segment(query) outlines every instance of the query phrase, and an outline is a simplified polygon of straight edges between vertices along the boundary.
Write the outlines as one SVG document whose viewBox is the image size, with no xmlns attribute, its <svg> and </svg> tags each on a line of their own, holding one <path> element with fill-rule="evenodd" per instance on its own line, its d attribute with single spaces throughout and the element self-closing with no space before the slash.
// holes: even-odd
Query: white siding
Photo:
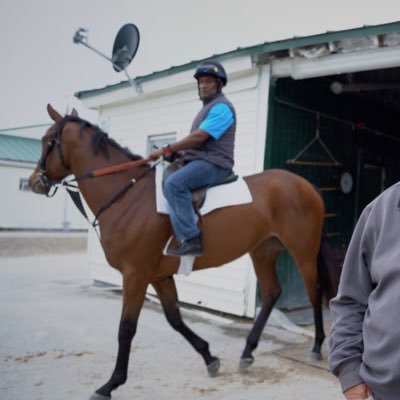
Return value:
<svg viewBox="0 0 400 400">
<path fill-rule="evenodd" d="M 191 84 L 183 84 L 179 87 L 173 87 L 154 94 L 148 94 L 145 86 L 142 98 L 135 97 L 129 102 L 119 103 L 114 92 L 108 100 L 103 94 L 103 103 L 101 107 L 100 124 L 109 128 L 110 136 L 127 146 L 135 153 L 145 156 L 148 136 L 164 134 L 176 134 L 178 140 L 189 133 L 192 120 L 202 105 L 198 98 L 195 81 Z M 253 317 L 255 312 L 256 280 L 249 256 L 246 255 L 224 267 L 195 272 L 187 277 L 176 276 L 179 297 L 181 301 L 237 315 Z M 260 69 L 250 68 L 245 64 L 247 69 L 238 73 L 232 79 L 227 68 L 230 79 L 224 92 L 234 105 L 237 113 L 237 135 L 235 153 L 235 172 L 243 176 L 262 170 L 265 141 L 267 97 L 269 92 L 260 95 L 260 82 L 264 79 Z M 117 272 L 105 266 L 105 260 L 95 235 L 91 231 L 89 242 L 89 261 L 93 278 L 120 285 L 121 279 Z M 263 107 L 264 121 L 258 118 L 258 108 Z M 264 142 L 260 145 L 260 136 Z M 175 83 L 180 81 L 175 76 Z M 269 69 L 266 74 L 269 80 Z M 235 68 L 242 64 L 236 63 Z"/>
<path fill-rule="evenodd" d="M 63 229 L 65 222 L 69 222 L 69 229 L 88 229 L 88 224 L 75 208 L 75 207 L 65 191 L 59 191 L 53 199 L 38 195 L 30 191 L 20 191 L 19 184 L 21 178 L 28 179 L 34 169 L 35 165 L 24 165 L 16 163 L 12 163 L 0 162 L 0 184 L 2 196 L 0 211 L 0 228 L 5 229 Z"/>
</svg>

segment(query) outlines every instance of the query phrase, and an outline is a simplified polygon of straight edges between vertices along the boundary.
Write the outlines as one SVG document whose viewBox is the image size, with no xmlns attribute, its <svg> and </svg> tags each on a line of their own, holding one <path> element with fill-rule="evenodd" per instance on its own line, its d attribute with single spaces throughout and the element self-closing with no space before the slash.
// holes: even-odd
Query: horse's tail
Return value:
<svg viewBox="0 0 400 400">
<path fill-rule="evenodd" d="M 340 275 L 340 271 L 339 260 L 337 255 L 329 242 L 327 237 L 325 233 L 323 233 L 321 238 L 321 242 L 317 260 L 319 283 L 321 285 L 323 294 L 326 300 L 327 301 L 336 296 L 339 282 Z"/>
</svg>

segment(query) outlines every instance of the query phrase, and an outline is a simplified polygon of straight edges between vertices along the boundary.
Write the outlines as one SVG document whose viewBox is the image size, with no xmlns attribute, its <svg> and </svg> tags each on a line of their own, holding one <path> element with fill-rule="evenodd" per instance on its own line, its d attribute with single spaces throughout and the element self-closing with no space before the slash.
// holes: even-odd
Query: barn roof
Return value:
<svg viewBox="0 0 400 400">
<path fill-rule="evenodd" d="M 312 57 L 312 51 L 328 51 L 329 53 L 340 52 L 346 52 L 346 49 L 341 48 L 341 43 L 345 46 L 357 46 L 357 39 L 364 38 L 370 38 L 373 43 L 375 41 L 377 46 L 383 46 L 392 45 L 391 40 L 395 41 L 397 46 L 400 41 L 400 20 L 392 23 L 370 26 L 365 26 L 357 28 L 338 31 L 328 31 L 325 33 L 302 37 L 296 37 L 270 42 L 265 42 L 261 44 L 248 47 L 240 48 L 225 53 L 213 55 L 207 58 L 215 58 L 222 61 L 236 57 L 248 55 L 258 57 L 260 62 L 264 59 L 278 58 L 288 56 L 292 57 L 299 54 L 306 57 L 308 51 L 308 56 Z M 185 64 L 171 67 L 161 71 L 156 71 L 148 75 L 135 77 L 135 80 L 138 84 L 178 73 L 184 71 L 194 69 L 202 60 L 194 60 Z M 119 83 L 106 86 L 102 88 L 76 92 L 75 96 L 80 99 L 83 99 L 130 86 L 130 81 L 122 81 Z M 313 47 L 321 45 L 320 50 Z M 390 36 L 393 35 L 394 39 Z"/>
<path fill-rule="evenodd" d="M 37 163 L 41 153 L 41 140 L 10 135 L 6 134 L 0 134 L 0 160 L 3 161 L 15 162 L 30 163 Z"/>
</svg>

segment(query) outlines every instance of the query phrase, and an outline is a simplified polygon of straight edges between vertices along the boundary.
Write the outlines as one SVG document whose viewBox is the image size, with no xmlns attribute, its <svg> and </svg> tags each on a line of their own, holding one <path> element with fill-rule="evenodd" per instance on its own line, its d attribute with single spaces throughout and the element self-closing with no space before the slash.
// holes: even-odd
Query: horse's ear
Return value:
<svg viewBox="0 0 400 400">
<path fill-rule="evenodd" d="M 55 111 L 49 103 L 47 106 L 47 110 L 49 115 L 54 122 L 59 122 L 63 120 L 63 118 L 56 110 Z"/>
<path fill-rule="evenodd" d="M 79 117 L 77 110 L 74 108 L 73 107 L 71 114 L 72 116 Z"/>
</svg>

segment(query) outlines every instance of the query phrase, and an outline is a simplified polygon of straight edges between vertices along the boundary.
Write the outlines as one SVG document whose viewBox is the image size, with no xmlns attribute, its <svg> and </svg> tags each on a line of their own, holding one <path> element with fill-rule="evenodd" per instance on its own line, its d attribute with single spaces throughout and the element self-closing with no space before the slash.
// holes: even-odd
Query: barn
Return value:
<svg viewBox="0 0 400 400">
<path fill-rule="evenodd" d="M 400 116 L 400 21 L 388 24 L 364 27 L 266 43 L 212 56 L 223 64 L 229 76 L 229 82 L 224 91 L 236 108 L 238 119 L 235 155 L 236 159 L 235 172 L 241 175 L 247 175 L 271 168 L 283 168 L 303 176 L 320 189 L 326 205 L 326 233 L 340 255 L 344 255 L 356 222 L 364 206 L 383 190 L 399 180 Z M 86 107 L 97 110 L 100 124 L 111 136 L 137 153 L 147 155 L 153 146 L 177 140 L 188 133 L 192 119 L 200 107 L 193 71 L 202 59 L 136 78 L 136 89 L 127 81 L 97 89 L 83 91 L 76 94 Z M 236 315 L 254 317 L 257 306 L 257 285 L 249 258 L 246 256 L 224 267 L 200 272 L 176 279 L 181 301 Z M 278 306 L 282 308 L 304 307 L 309 303 L 300 277 L 288 253 L 279 258 L 278 271 L 283 290 Z M 96 280 L 121 284 L 120 276 L 107 265 L 95 235 L 91 234 L 89 240 L 89 260 L 93 276 Z"/>
</svg>

